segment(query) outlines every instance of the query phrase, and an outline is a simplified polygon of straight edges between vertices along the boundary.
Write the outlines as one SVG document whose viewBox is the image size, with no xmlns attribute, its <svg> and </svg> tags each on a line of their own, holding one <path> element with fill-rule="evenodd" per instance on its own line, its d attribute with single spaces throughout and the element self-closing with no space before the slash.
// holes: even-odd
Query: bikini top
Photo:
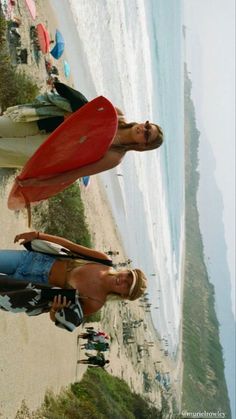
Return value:
<svg viewBox="0 0 236 419">
<path fill-rule="evenodd" d="M 112 267 L 112 262 L 108 260 L 106 260 L 95 258 L 88 258 L 90 259 L 80 258 L 81 257 L 74 259 L 66 259 L 66 273 L 69 272 L 71 272 L 73 269 L 81 267 L 88 264 L 95 263 L 99 263 L 99 264 Z M 67 278 L 65 281 L 65 288 L 73 289 L 73 287 L 67 282 Z M 65 260 L 64 257 L 63 260 Z M 108 262 L 110 263 L 105 263 Z"/>
</svg>

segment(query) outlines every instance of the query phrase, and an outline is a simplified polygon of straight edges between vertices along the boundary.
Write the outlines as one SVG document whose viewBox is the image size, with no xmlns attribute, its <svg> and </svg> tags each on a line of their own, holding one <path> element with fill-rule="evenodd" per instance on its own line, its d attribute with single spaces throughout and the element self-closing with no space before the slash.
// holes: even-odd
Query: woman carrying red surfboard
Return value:
<svg viewBox="0 0 236 419">
<path fill-rule="evenodd" d="M 88 103 L 87 99 L 79 92 L 62 83 L 56 82 L 55 87 L 58 94 L 48 93 L 42 96 L 33 104 L 21 105 L 10 108 L 0 118 L 0 167 L 23 167 L 28 160 L 51 133 L 64 121 L 66 117 Z M 77 178 L 96 174 L 110 169 L 116 166 L 120 163 L 127 151 L 131 150 L 138 151 L 145 151 L 158 148 L 163 143 L 163 132 L 159 126 L 147 121 L 139 124 L 135 122 L 127 123 L 123 114 L 118 108 L 116 108 L 118 116 L 118 129 L 109 148 L 103 157 L 94 163 L 77 168 Z M 68 178 L 71 176 L 68 170 Z"/>
<path fill-rule="evenodd" d="M 85 316 L 96 312 L 101 309 L 108 299 L 126 299 L 132 301 L 141 297 L 146 290 L 147 280 L 143 272 L 138 269 L 117 271 L 113 268 L 111 259 L 104 253 L 79 245 L 60 237 L 32 231 L 15 236 L 15 242 L 21 241 L 28 250 L 0 250 L 0 309 L 17 313 L 23 312 L 31 316 L 37 315 L 48 312 L 52 321 L 59 327 L 71 331 L 81 324 Z M 34 251 L 36 244 L 41 251 Z"/>
</svg>

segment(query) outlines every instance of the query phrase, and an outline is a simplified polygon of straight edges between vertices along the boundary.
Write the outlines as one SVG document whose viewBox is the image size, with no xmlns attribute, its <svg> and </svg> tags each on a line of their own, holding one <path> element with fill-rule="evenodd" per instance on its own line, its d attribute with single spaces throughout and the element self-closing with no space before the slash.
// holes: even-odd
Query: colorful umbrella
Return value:
<svg viewBox="0 0 236 419">
<path fill-rule="evenodd" d="M 34 0 L 25 0 L 27 7 L 33 20 L 35 20 L 36 16 L 36 6 Z"/>
<path fill-rule="evenodd" d="M 69 78 L 70 72 L 70 66 L 68 62 L 64 60 L 64 73 L 66 78 Z"/>
<path fill-rule="evenodd" d="M 61 33 L 57 30 L 56 29 L 55 40 L 56 43 L 54 47 L 50 52 L 52 56 L 56 59 L 59 59 L 61 56 L 63 54 L 65 45 L 63 37 Z"/>
<path fill-rule="evenodd" d="M 86 187 L 89 186 L 90 180 L 90 176 L 84 176 L 83 178 L 82 176 L 82 181 L 84 186 Z"/>
<path fill-rule="evenodd" d="M 42 23 L 39 23 L 36 27 L 38 40 L 39 46 L 43 54 L 45 54 L 49 52 L 50 38 L 48 31 Z"/>
</svg>

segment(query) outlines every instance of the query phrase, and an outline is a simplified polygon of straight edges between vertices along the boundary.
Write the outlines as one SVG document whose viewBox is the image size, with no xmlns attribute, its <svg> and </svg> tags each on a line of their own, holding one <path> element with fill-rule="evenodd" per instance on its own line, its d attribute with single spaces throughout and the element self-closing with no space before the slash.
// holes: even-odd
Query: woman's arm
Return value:
<svg viewBox="0 0 236 419">
<path fill-rule="evenodd" d="M 30 186 L 41 186 L 39 185 L 47 186 L 51 186 L 55 184 L 66 184 L 70 182 L 74 182 L 75 180 L 84 176 L 88 176 L 96 174 L 113 168 L 117 166 L 121 162 L 123 155 L 115 151 L 108 151 L 101 159 L 94 163 L 84 166 L 80 168 L 64 172 L 64 173 L 49 177 L 40 176 L 36 178 L 32 178 L 24 180 L 17 179 L 17 183 L 21 186 L 25 187 Z"/>
<path fill-rule="evenodd" d="M 34 231 L 32 232 L 28 232 L 20 234 L 15 237 L 14 242 L 15 243 L 21 240 L 20 244 L 23 244 L 29 241 L 31 241 L 35 239 L 45 240 L 54 243 L 58 244 L 63 247 L 65 247 L 71 251 L 73 252 L 82 254 L 84 256 L 89 256 L 105 260 L 110 260 L 110 258 L 105 253 L 94 250 L 81 245 L 76 244 L 71 241 L 61 237 L 47 234 L 40 232 Z"/>
</svg>

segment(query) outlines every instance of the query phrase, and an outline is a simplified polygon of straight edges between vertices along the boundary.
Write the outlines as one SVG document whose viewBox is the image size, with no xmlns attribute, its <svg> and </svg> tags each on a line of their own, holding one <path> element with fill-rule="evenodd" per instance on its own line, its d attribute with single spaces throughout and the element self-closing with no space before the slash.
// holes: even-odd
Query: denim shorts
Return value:
<svg viewBox="0 0 236 419">
<path fill-rule="evenodd" d="M 8 275 L 15 279 L 23 280 L 27 281 L 48 284 L 49 274 L 51 269 L 57 257 L 41 254 L 43 253 L 24 251 L 4 250 L 0 250 L 0 273 Z"/>
</svg>

